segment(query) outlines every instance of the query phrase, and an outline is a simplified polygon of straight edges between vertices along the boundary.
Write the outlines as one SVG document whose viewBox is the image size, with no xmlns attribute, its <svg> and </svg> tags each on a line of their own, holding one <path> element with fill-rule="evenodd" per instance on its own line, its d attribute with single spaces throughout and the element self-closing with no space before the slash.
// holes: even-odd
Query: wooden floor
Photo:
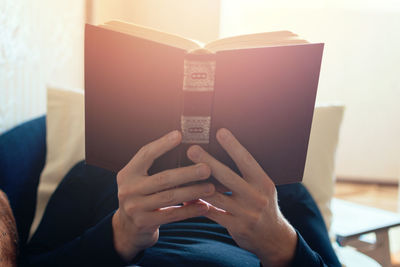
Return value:
<svg viewBox="0 0 400 267">
<path fill-rule="evenodd" d="M 399 191 L 397 185 L 364 184 L 363 183 L 337 182 L 335 188 L 335 197 L 344 200 L 353 202 L 364 205 L 382 209 L 395 212 L 400 212 L 399 202 Z M 393 267 L 400 267 L 400 251 L 393 253 L 392 257 Z"/>
<path fill-rule="evenodd" d="M 335 197 L 341 199 L 353 202 L 360 204 L 395 212 L 399 211 L 398 206 L 398 185 L 390 185 L 368 184 L 357 183 L 341 182 L 337 182 L 335 189 Z"/>
</svg>

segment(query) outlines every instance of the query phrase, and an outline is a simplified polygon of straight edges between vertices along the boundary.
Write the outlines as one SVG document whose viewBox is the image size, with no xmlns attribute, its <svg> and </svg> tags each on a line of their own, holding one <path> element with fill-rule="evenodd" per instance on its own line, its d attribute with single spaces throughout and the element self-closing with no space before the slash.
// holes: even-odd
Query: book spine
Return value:
<svg viewBox="0 0 400 267">
<path fill-rule="evenodd" d="M 216 65 L 215 54 L 197 54 L 189 53 L 184 60 L 184 71 L 182 92 L 183 96 L 182 100 L 183 102 L 181 116 L 180 120 L 182 136 L 182 141 L 178 166 L 186 166 L 192 164 L 190 160 L 186 156 L 186 150 L 193 144 L 198 144 L 208 151 L 208 146 L 210 138 L 211 117 L 213 104 Z"/>
<path fill-rule="evenodd" d="M 184 60 L 183 94 L 183 107 L 181 119 L 182 143 L 191 144 L 208 144 L 209 142 L 210 127 L 211 123 L 211 113 L 214 90 L 215 74 L 216 63 L 215 58 L 211 55 L 202 58 L 192 55 Z"/>
</svg>

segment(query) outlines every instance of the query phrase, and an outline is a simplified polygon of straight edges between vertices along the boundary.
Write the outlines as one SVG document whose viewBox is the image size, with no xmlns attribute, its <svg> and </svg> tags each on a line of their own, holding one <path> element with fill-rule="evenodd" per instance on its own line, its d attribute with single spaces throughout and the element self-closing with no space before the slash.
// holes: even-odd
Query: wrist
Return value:
<svg viewBox="0 0 400 267">
<path fill-rule="evenodd" d="M 279 228 L 281 228 L 277 233 L 274 244 L 270 244 L 269 248 L 263 251 L 257 255 L 259 257 L 260 261 L 263 266 L 290 266 L 291 263 L 295 255 L 298 239 L 297 234 L 294 228 L 284 219 Z"/>
<path fill-rule="evenodd" d="M 124 227 L 123 220 L 121 220 L 121 214 L 119 208 L 114 214 L 112 219 L 113 237 L 114 248 L 121 258 L 128 262 L 132 260 L 140 251 L 140 250 L 135 248 L 131 243 L 131 235 L 127 234 L 127 232 Z"/>
</svg>

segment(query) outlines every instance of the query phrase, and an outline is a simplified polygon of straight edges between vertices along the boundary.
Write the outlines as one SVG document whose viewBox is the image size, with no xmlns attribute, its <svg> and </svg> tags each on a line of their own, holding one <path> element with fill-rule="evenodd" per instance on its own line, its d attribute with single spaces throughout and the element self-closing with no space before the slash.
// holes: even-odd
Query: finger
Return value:
<svg viewBox="0 0 400 267">
<path fill-rule="evenodd" d="M 197 202 L 199 203 L 184 205 L 186 206 L 178 206 L 168 207 L 152 212 L 150 216 L 150 220 L 154 223 L 154 222 L 158 225 L 160 225 L 178 221 L 184 220 L 189 218 L 201 216 L 206 214 L 209 208 L 209 206 L 205 203 Z"/>
<path fill-rule="evenodd" d="M 188 202 L 183 202 L 183 205 L 190 205 L 198 203 L 202 204 L 200 203 L 205 203 L 205 202 L 199 199 L 194 199 L 196 200 L 186 201 Z"/>
<path fill-rule="evenodd" d="M 205 215 L 203 215 L 212 220 L 228 229 L 230 228 L 229 226 L 235 221 L 233 215 L 228 212 L 218 208 L 212 205 L 209 205 L 207 213 Z"/>
<path fill-rule="evenodd" d="M 131 171 L 138 174 L 145 175 L 153 163 L 155 159 L 159 157 L 179 144 L 181 140 L 181 134 L 179 131 L 175 130 L 152 142 L 147 144 L 140 149 L 131 160 L 126 167 Z"/>
<path fill-rule="evenodd" d="M 183 205 L 191 205 L 195 204 L 206 205 L 208 205 L 206 206 L 211 205 L 202 199 L 195 199 L 197 200 L 193 200 L 186 202 L 184 202 Z"/>
<path fill-rule="evenodd" d="M 184 206 L 173 206 L 160 209 L 155 211 L 147 212 L 140 217 L 141 218 L 136 218 L 136 224 L 141 226 L 145 228 L 150 228 L 157 227 L 161 225 L 173 222 L 178 221 L 184 220 L 189 218 L 201 216 L 207 213 L 208 209 L 208 205 L 205 203 L 195 203 L 197 204 L 192 204 Z"/>
<path fill-rule="evenodd" d="M 233 160 L 239 169 L 242 174 L 244 179 L 248 180 L 250 182 L 255 182 L 261 178 L 271 180 L 262 168 L 250 153 L 240 143 L 228 129 L 222 128 L 218 130 L 216 136 L 218 141 L 224 149 L 229 155 Z"/>
<path fill-rule="evenodd" d="M 188 202 L 192 200 L 203 198 L 212 195 L 215 191 L 215 186 L 209 183 L 199 184 L 171 189 L 154 194 L 147 197 L 143 198 L 141 205 L 143 205 L 143 209 L 149 211 L 154 210 L 165 207 L 176 205 L 184 202 Z"/>
<path fill-rule="evenodd" d="M 219 208 L 234 215 L 239 215 L 242 213 L 241 208 L 232 196 L 228 196 L 224 194 L 218 193 L 220 192 L 215 192 L 213 195 L 203 198 L 206 202 L 211 204 L 215 207 Z"/>
<path fill-rule="evenodd" d="M 146 178 L 142 184 L 140 190 L 141 193 L 146 195 L 154 193 L 168 189 L 173 188 L 180 185 L 192 182 L 204 180 L 210 176 L 211 172 L 210 168 L 204 163 L 194 165 L 165 171 L 158 173 Z"/>
<path fill-rule="evenodd" d="M 198 163 L 202 162 L 207 164 L 211 168 L 211 172 L 214 178 L 216 178 L 219 182 L 230 190 L 234 193 L 241 194 L 246 194 L 246 188 L 248 192 L 249 186 L 246 181 L 245 181 L 228 167 L 220 162 L 210 155 L 199 146 L 195 145 L 189 148 L 187 152 L 188 157 L 194 162 Z"/>
</svg>

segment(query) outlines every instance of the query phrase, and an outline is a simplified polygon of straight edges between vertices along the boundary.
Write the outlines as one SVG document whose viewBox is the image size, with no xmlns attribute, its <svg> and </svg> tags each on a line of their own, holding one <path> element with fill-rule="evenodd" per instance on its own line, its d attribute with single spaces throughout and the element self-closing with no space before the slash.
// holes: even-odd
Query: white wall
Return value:
<svg viewBox="0 0 400 267">
<path fill-rule="evenodd" d="M 280 30 L 284 29 L 291 30 L 314 42 L 324 42 L 325 46 L 317 102 L 340 102 L 346 105 L 346 109 L 337 156 L 337 176 L 346 178 L 367 180 L 376 179 L 383 181 L 395 182 L 399 179 L 400 165 L 400 49 L 400 3 L 395 1 L 352 1 L 350 5 L 344 1 L 261 1 L 251 0 L 247 1 L 223 0 L 221 7 L 221 28 L 220 32 L 222 36 L 253 32 Z"/>
<path fill-rule="evenodd" d="M 202 1 L 190 0 L 172 0 L 168 1 L 154 0 L 89 0 L 88 4 L 91 8 L 88 13 L 92 23 L 97 24 L 113 18 L 117 18 L 179 34 L 206 42 L 221 36 L 252 32 L 290 29 L 312 41 L 326 42 L 317 101 L 322 102 L 342 102 L 347 106 L 338 153 L 338 176 L 344 177 L 393 181 L 399 178 L 400 168 L 400 107 L 397 103 L 400 97 L 400 2 L 394 0 L 342 1 L 305 0 L 300 2 L 292 0 L 269 1 L 209 0 Z M 33 1 L 15 0 L 1 0 L 0 5 L 0 133 L 21 122 L 44 113 L 46 108 L 45 86 L 48 82 L 70 87 L 83 88 L 83 25 L 85 14 L 85 0 L 37 0 Z"/>
<path fill-rule="evenodd" d="M 192 0 L 173 0 L 169 1 L 151 0 L 117 0 L 113 1 L 105 0 L 37 0 L 33 1 L 21 0 L 0 0 L 0 133 L 26 120 L 42 115 L 46 112 L 46 84 L 54 84 L 66 87 L 83 88 L 83 43 L 84 25 L 86 14 L 94 25 L 115 18 L 142 24 L 203 41 L 217 39 L 219 30 L 219 0 L 196 1 Z M 90 10 L 85 10 L 86 5 Z"/>
<path fill-rule="evenodd" d="M 116 0 L 112 1 L 106 0 L 91 0 L 88 5 L 92 7 L 92 11 L 89 15 L 91 24 L 100 24 L 112 19 L 119 19 L 124 21 L 131 22 L 165 31 L 204 42 L 210 41 L 218 38 L 219 32 L 220 0 L 170 0 L 166 1 L 160 0 Z"/>
<path fill-rule="evenodd" d="M 19 0 L 0 0 L 0 133 L 21 122 L 40 115 L 46 113 L 46 83 L 60 84 L 65 86 L 83 88 L 83 36 L 84 0 L 37 0 L 33 1 Z"/>
</svg>

